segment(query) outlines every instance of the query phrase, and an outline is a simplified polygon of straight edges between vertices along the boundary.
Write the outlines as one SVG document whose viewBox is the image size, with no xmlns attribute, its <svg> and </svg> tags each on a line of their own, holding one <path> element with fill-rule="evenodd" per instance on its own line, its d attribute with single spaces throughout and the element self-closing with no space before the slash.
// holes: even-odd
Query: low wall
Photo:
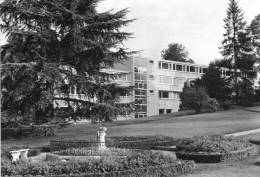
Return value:
<svg viewBox="0 0 260 177">
<path fill-rule="evenodd" d="M 249 155 L 254 153 L 255 150 L 254 147 L 250 147 L 239 151 L 233 151 L 229 153 L 204 153 L 193 152 L 177 151 L 176 154 L 177 158 L 185 160 L 193 160 L 197 163 L 216 163 L 232 161 L 241 160 L 249 157 Z"/>
</svg>

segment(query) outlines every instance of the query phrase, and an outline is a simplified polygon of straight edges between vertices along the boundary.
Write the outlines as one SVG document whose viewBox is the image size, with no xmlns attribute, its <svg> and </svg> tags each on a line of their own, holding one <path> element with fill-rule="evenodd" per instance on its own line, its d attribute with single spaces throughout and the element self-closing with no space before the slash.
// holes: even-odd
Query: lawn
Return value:
<svg viewBox="0 0 260 177">
<path fill-rule="evenodd" d="M 60 130 L 57 132 L 57 136 L 51 137 L 33 138 L 29 138 L 13 140 L 6 140 L 2 141 L 2 145 L 27 145 L 33 147 L 48 145 L 50 139 L 64 138 L 81 139 L 85 139 L 91 135 L 95 135 L 96 131 L 100 126 L 104 126 L 108 127 L 108 136 L 120 136 L 157 135 L 155 134 L 169 135 L 177 138 L 184 137 L 191 137 L 195 135 L 222 134 L 226 134 L 260 128 L 260 120 L 259 113 L 240 109 L 235 109 L 231 110 L 214 113 L 208 113 L 178 117 L 165 116 L 163 117 L 153 117 L 152 119 L 130 120 L 111 123 L 99 124 L 79 124 L 73 125 L 65 129 Z M 198 164 L 197 170 L 192 174 L 187 175 L 186 177 L 258 177 L 260 173 L 260 159 L 259 155 L 243 161 L 234 163 L 206 164 Z M 253 138 L 260 137 L 260 133 L 256 133 L 245 136 L 247 138 Z"/>
<path fill-rule="evenodd" d="M 242 109 L 231 109 L 233 110 L 219 112 L 215 113 L 206 113 L 202 114 L 178 117 L 172 118 L 168 116 L 157 120 L 153 117 L 151 120 L 145 119 L 128 121 L 113 122 L 115 123 L 97 124 L 94 125 L 90 124 L 81 124 L 73 125 L 68 128 L 61 130 L 57 132 L 57 136 L 53 137 L 34 138 L 30 138 L 14 140 L 8 140 L 2 141 L 2 144 L 20 144 L 34 146 L 39 146 L 48 145 L 50 139 L 64 138 L 83 139 L 90 135 L 95 135 L 96 131 L 99 126 L 104 126 L 108 127 L 108 136 L 127 136 L 150 135 L 154 135 L 159 134 L 172 136 L 177 138 L 184 137 L 191 137 L 195 135 L 221 134 L 225 134 L 248 130 L 254 129 L 260 127 L 260 120 L 259 113 L 247 111 Z"/>
<path fill-rule="evenodd" d="M 260 171 L 260 157 L 259 155 L 257 156 L 253 156 L 252 158 L 237 162 L 230 163 L 210 164 L 198 164 L 197 169 L 193 174 L 186 175 L 184 176 L 186 177 L 259 177 Z M 181 177 L 185 177 L 183 176 L 181 176 Z"/>
</svg>

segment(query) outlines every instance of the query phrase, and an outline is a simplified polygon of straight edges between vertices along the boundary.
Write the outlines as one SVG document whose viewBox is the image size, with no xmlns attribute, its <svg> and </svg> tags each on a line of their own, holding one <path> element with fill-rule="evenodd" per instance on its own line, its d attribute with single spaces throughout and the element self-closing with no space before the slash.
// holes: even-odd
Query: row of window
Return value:
<svg viewBox="0 0 260 177">
<path fill-rule="evenodd" d="M 182 77 L 178 77 L 164 76 L 160 76 L 159 79 L 159 83 L 163 84 L 174 85 L 179 85 L 184 83 L 186 79 Z"/>
<path fill-rule="evenodd" d="M 168 70 L 181 71 L 187 72 L 198 73 L 204 73 L 206 72 L 206 68 L 195 66 L 188 65 L 182 64 L 177 64 L 169 62 L 159 62 L 159 69 L 164 69 Z"/>
<path fill-rule="evenodd" d="M 172 110 L 170 109 L 159 109 L 159 115 L 165 114 L 169 114 L 172 113 Z"/>
<path fill-rule="evenodd" d="M 179 94 L 179 92 L 171 91 L 165 91 L 159 90 L 159 98 L 162 99 L 175 99 L 179 100 L 180 99 Z"/>
<path fill-rule="evenodd" d="M 130 76 L 127 74 L 123 74 L 125 75 L 118 76 L 114 76 L 112 79 L 116 81 L 130 81 Z"/>
<path fill-rule="evenodd" d="M 246 72 L 248 73 L 242 72 L 237 72 L 237 76 L 240 77 L 253 78 L 255 76 L 255 72 Z M 223 70 L 222 68 L 221 73 L 223 76 L 233 76 L 235 72 L 233 71 L 227 70 Z"/>
</svg>

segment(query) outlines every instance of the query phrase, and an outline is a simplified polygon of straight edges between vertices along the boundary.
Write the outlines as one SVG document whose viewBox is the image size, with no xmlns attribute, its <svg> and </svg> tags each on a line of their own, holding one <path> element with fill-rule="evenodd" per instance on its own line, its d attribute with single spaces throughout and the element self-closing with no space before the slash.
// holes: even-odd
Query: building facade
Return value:
<svg viewBox="0 0 260 177">
<path fill-rule="evenodd" d="M 185 82 L 189 82 L 196 79 L 201 77 L 203 73 L 205 73 L 207 66 L 195 64 L 179 62 L 163 60 L 154 60 L 146 58 L 140 57 L 136 57 L 128 59 L 124 65 L 128 65 L 127 67 L 123 67 L 122 64 L 116 65 L 109 70 L 112 71 L 118 72 L 124 68 L 126 69 L 124 71 L 128 73 L 130 80 L 127 82 L 134 87 L 133 94 L 123 97 L 120 101 L 124 102 L 125 101 L 134 102 L 135 107 L 135 111 L 133 117 L 135 118 L 139 118 L 156 115 L 177 112 L 179 109 L 180 100 L 179 95 L 183 87 Z M 122 79 L 120 79 L 114 81 L 121 85 L 123 84 Z"/>
</svg>

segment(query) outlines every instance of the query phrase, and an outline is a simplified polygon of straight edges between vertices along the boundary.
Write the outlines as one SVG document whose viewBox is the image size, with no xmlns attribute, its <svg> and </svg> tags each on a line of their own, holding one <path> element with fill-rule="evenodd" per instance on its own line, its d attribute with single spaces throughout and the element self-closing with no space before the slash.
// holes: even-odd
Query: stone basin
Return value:
<svg viewBox="0 0 260 177">
<path fill-rule="evenodd" d="M 98 160 L 98 159 L 106 157 L 119 158 L 126 158 L 126 156 L 72 156 L 58 155 L 50 153 L 42 153 L 36 156 L 33 156 L 29 158 L 29 162 L 34 163 L 44 162 L 53 161 L 64 161 L 64 162 L 72 160 L 80 161 L 84 161 L 90 159 L 94 159 Z"/>
<path fill-rule="evenodd" d="M 256 151 L 257 154 L 260 154 L 260 139 L 250 139 L 249 142 L 253 144 L 254 144 Z"/>
</svg>

